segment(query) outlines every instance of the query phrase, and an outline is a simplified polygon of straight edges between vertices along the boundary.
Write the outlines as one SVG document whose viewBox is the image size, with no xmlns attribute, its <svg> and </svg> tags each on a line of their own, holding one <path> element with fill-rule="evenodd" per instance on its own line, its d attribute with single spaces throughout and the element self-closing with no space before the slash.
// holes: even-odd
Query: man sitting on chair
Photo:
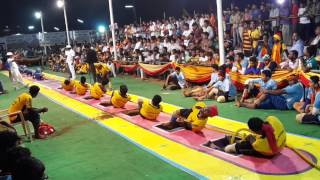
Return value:
<svg viewBox="0 0 320 180">
<path fill-rule="evenodd" d="M 23 93 L 19 96 L 16 99 L 11 105 L 8 110 L 8 113 L 14 113 L 20 110 L 23 114 L 24 119 L 30 121 L 32 124 L 34 128 L 35 138 L 40 139 L 45 138 L 41 136 L 38 131 L 40 123 L 40 113 L 44 113 L 48 111 L 48 108 L 45 107 L 40 109 L 32 107 L 32 99 L 36 97 L 41 89 L 37 86 L 31 86 L 29 89 L 29 93 Z M 10 119 L 9 119 L 11 123 L 16 123 L 21 121 L 21 120 L 20 116 L 16 115 L 10 117 Z"/>
</svg>

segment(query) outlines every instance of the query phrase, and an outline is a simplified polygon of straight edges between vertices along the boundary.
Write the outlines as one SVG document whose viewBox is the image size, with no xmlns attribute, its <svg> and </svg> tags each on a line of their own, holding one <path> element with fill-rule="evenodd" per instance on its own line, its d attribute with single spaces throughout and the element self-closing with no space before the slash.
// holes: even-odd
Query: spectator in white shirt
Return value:
<svg viewBox="0 0 320 180">
<path fill-rule="evenodd" d="M 71 80 L 75 80 L 76 76 L 74 66 L 74 62 L 75 52 L 69 44 L 68 46 L 67 44 L 65 53 L 66 59 L 66 61 L 70 75 L 70 78 Z"/>
</svg>

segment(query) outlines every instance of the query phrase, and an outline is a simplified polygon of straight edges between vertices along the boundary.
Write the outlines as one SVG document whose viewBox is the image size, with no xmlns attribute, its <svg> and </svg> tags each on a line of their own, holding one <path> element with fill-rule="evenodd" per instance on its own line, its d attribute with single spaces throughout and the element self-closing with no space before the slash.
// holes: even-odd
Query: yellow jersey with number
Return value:
<svg viewBox="0 0 320 180">
<path fill-rule="evenodd" d="M 82 82 L 77 82 L 79 81 L 75 82 L 75 90 L 76 94 L 81 96 L 85 95 L 88 89 L 89 89 L 89 85 L 87 83 L 83 84 L 80 83 Z"/>
<path fill-rule="evenodd" d="M 145 118 L 149 120 L 156 120 L 163 108 L 161 105 L 159 107 L 153 106 L 151 102 L 145 101 L 144 101 L 140 110 L 140 114 Z"/>
<path fill-rule="evenodd" d="M 273 116 L 269 116 L 266 120 L 272 127 L 274 130 L 274 136 L 276 140 L 277 144 L 278 152 L 273 153 L 271 148 L 266 137 L 262 137 L 261 135 L 257 135 L 256 138 L 256 140 L 252 145 L 255 150 L 260 153 L 267 156 L 271 156 L 276 154 L 282 150 L 285 147 L 286 143 L 286 132 L 283 126 L 283 125 L 279 119 Z"/>
<path fill-rule="evenodd" d="M 208 118 L 203 119 L 199 119 L 198 115 L 200 111 L 201 108 L 205 108 L 206 106 L 206 104 L 202 102 L 198 102 L 192 107 L 192 111 L 189 115 L 186 121 L 192 124 L 192 130 L 195 131 L 201 131 L 205 126 L 208 120 Z"/>
<path fill-rule="evenodd" d="M 8 110 L 8 113 L 13 113 L 19 111 L 23 111 L 23 110 L 28 108 L 32 108 L 32 96 L 28 93 L 23 93 L 15 99 L 15 100 L 10 106 Z M 17 118 L 17 116 L 13 116 L 8 119 L 12 122 Z"/>
<path fill-rule="evenodd" d="M 74 85 L 75 84 L 74 81 L 69 81 L 71 82 L 67 85 L 63 82 L 61 85 L 64 90 L 67 91 L 73 91 Z"/>
<path fill-rule="evenodd" d="M 99 83 L 95 83 L 90 89 L 90 93 L 92 97 L 96 99 L 100 99 L 102 96 L 103 98 L 104 92 L 105 94 L 104 90 L 102 90 L 100 86 L 102 85 Z"/>
<path fill-rule="evenodd" d="M 112 105 L 117 108 L 123 108 L 127 102 L 131 100 L 131 98 L 128 94 L 126 97 L 121 96 L 119 91 L 114 91 L 111 100 Z"/>
</svg>

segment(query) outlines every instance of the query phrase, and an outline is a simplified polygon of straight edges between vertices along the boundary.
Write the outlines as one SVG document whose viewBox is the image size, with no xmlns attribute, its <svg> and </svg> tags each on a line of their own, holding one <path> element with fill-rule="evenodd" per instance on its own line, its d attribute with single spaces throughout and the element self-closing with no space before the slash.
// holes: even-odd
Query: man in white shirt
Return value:
<svg viewBox="0 0 320 180">
<path fill-rule="evenodd" d="M 23 84 L 21 85 L 26 85 L 23 81 L 22 75 L 20 73 L 19 68 L 16 62 L 15 63 L 14 54 L 11 52 L 9 52 L 6 54 L 8 58 L 7 61 L 10 67 L 11 76 L 14 88 L 17 90 L 18 88 L 18 83 Z"/>
<path fill-rule="evenodd" d="M 67 45 L 66 48 L 65 53 L 66 59 L 66 63 L 67 63 L 71 78 L 70 76 L 71 81 L 72 80 L 75 80 L 76 76 L 74 66 L 74 62 L 75 52 L 72 48 L 71 45 Z"/>
<path fill-rule="evenodd" d="M 210 26 L 210 22 L 207 20 L 204 21 L 203 32 L 207 32 L 209 34 L 208 39 L 212 40 L 214 36 L 214 32 L 212 27 Z"/>
<path fill-rule="evenodd" d="M 279 11 L 279 10 L 276 4 L 274 3 L 272 3 L 272 9 L 270 11 L 269 18 L 273 19 L 272 22 L 272 31 L 275 27 L 279 26 L 279 22 L 277 18 L 278 18 L 280 14 Z"/>
</svg>

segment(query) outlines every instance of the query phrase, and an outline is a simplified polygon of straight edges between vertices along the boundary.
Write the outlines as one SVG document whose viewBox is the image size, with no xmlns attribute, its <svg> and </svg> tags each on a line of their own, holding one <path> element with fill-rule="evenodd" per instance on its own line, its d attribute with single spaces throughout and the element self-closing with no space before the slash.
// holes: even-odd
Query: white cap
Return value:
<svg viewBox="0 0 320 180">
<path fill-rule="evenodd" d="M 67 45 L 66 47 L 67 49 L 71 49 L 72 48 L 71 45 Z"/>
<path fill-rule="evenodd" d="M 11 52 L 7 52 L 6 56 L 13 56 L 13 53 Z"/>
</svg>

